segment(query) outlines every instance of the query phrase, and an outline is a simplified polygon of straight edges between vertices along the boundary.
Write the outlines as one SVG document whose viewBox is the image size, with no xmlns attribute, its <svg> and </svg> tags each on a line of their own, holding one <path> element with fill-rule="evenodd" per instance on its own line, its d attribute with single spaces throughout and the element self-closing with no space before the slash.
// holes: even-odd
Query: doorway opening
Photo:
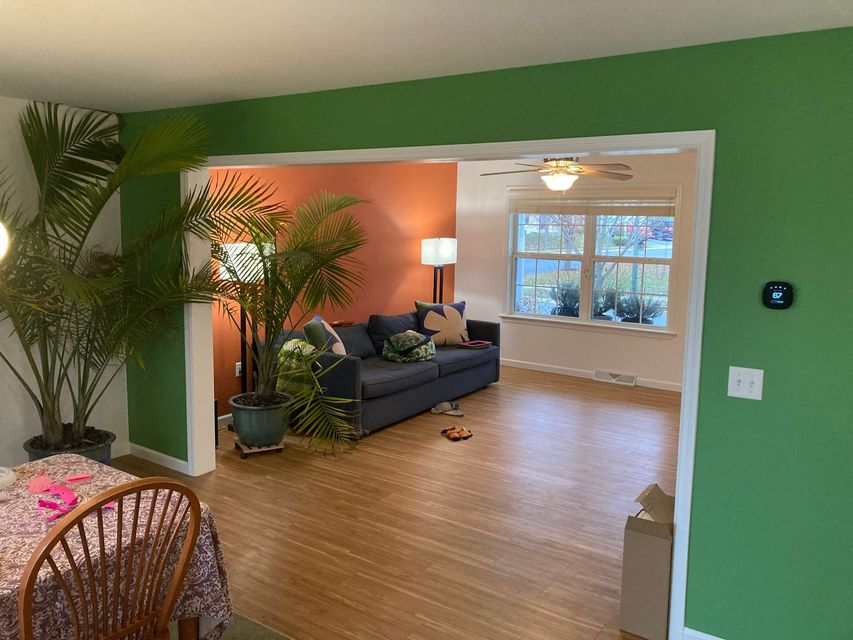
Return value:
<svg viewBox="0 0 853 640">
<path fill-rule="evenodd" d="M 670 637 L 676 638 L 683 631 L 690 507 L 695 439 L 703 307 L 713 165 L 714 135 L 713 131 L 701 131 L 594 138 L 387 149 L 357 150 L 211 158 L 208 168 L 184 176 L 183 189 L 207 182 L 209 169 L 228 167 L 252 168 L 280 166 L 322 165 L 388 162 L 457 162 L 463 170 L 467 163 L 499 162 L 567 155 L 584 157 L 635 158 L 641 163 L 643 156 L 691 153 L 695 156 L 695 182 L 689 197 L 682 191 L 677 197 L 688 197 L 693 207 L 692 229 L 680 243 L 689 247 L 686 297 L 683 287 L 676 292 L 687 301 L 683 312 L 681 396 L 678 442 L 678 463 L 675 486 L 676 504 L 670 627 Z M 213 328 L 211 308 L 203 305 L 191 305 L 185 310 L 186 335 L 188 442 L 190 471 L 199 474 L 215 469 L 215 455 L 208 427 L 213 420 L 212 345 Z M 515 297 L 502 296 L 500 315 L 506 326 L 560 321 L 556 318 L 516 318 Z M 512 282 L 511 252 L 502 251 L 504 286 Z M 191 256 L 200 263 L 209 259 L 209 251 L 203 242 L 192 245 Z M 460 257 L 457 286 L 465 287 L 464 257 Z M 600 326 L 592 329 L 599 332 L 615 332 L 625 327 Z M 511 358 L 516 366 L 536 364 L 530 360 Z M 673 340 L 662 333 L 648 340 Z M 547 364 L 554 372 L 571 373 L 559 370 L 560 364 Z M 511 228 L 506 224 L 503 231 L 509 240 Z M 656 241 L 667 243 L 664 231 Z M 673 326 L 668 318 L 664 330 Z M 645 327 L 637 326 L 634 331 L 642 331 Z"/>
</svg>

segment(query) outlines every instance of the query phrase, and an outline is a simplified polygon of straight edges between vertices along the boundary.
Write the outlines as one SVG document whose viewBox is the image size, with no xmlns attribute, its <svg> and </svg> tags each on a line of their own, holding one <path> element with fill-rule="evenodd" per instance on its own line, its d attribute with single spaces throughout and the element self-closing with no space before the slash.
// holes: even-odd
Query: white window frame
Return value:
<svg viewBox="0 0 853 640">
<path fill-rule="evenodd" d="M 507 208 L 509 231 L 505 308 L 505 316 L 525 320 L 627 331 L 637 331 L 655 334 L 672 334 L 676 321 L 676 286 L 677 260 L 679 251 L 680 211 L 681 185 L 664 185 L 645 188 L 625 188 L 615 184 L 614 187 L 575 189 L 565 195 L 539 187 L 512 187 L 508 189 Z M 593 270 L 596 262 L 612 262 L 646 264 L 666 264 L 670 269 L 667 296 L 667 325 L 649 325 L 592 319 L 592 302 Z M 595 253 L 597 217 L 602 214 L 599 209 L 609 202 L 622 202 L 631 200 L 644 201 L 667 200 L 672 202 L 673 232 L 671 257 L 667 259 L 626 256 L 600 256 Z M 519 258 L 581 262 L 581 279 L 579 317 L 519 312 L 515 310 L 516 288 L 516 265 Z M 583 254 L 518 252 L 518 210 L 526 200 L 534 207 L 541 208 L 551 201 L 556 209 L 550 215 L 584 215 L 584 241 Z M 571 209 L 561 212 L 555 211 L 567 207 Z"/>
</svg>

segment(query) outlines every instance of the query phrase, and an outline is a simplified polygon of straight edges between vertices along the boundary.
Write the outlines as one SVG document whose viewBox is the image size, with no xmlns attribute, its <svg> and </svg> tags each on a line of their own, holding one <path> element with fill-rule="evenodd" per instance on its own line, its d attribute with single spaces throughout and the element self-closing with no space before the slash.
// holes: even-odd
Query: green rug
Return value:
<svg viewBox="0 0 853 640">
<path fill-rule="evenodd" d="M 269 628 L 263 625 L 238 614 L 234 613 L 230 624 L 223 634 L 223 640 L 292 640 L 290 637 Z M 173 622 L 170 625 L 171 637 L 177 638 L 178 634 L 177 629 L 177 623 Z"/>
<path fill-rule="evenodd" d="M 238 614 L 235 613 L 229 626 L 226 630 L 223 636 L 223 640 L 292 640 L 287 636 Z"/>
</svg>

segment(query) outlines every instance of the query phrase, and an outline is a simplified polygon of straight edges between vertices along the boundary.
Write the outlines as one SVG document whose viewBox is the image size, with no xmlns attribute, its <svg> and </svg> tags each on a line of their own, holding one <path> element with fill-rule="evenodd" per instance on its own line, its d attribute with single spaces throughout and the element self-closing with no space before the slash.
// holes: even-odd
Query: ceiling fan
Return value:
<svg viewBox="0 0 853 640">
<path fill-rule="evenodd" d="M 495 172 L 480 174 L 485 176 L 529 172 L 539 172 L 547 187 L 552 190 L 564 191 L 570 188 L 579 177 L 598 177 L 619 180 L 630 180 L 633 176 L 628 174 L 615 172 L 609 170 L 631 170 L 630 166 L 621 163 L 599 164 L 580 164 L 577 157 L 564 157 L 562 158 L 544 158 L 542 166 L 523 163 L 514 163 L 520 166 L 535 167 L 531 169 Z"/>
</svg>

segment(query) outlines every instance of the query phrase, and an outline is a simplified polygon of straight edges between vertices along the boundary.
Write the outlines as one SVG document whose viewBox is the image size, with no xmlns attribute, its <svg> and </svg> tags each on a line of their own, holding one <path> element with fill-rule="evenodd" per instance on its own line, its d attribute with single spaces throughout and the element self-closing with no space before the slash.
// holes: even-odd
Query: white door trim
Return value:
<svg viewBox="0 0 853 640">
<path fill-rule="evenodd" d="M 669 640 L 684 640 L 688 548 L 696 434 L 706 273 L 711 207 L 715 137 L 714 130 L 693 131 L 560 139 L 467 144 L 238 155 L 210 157 L 206 166 L 187 175 L 182 181 L 182 196 L 193 186 L 206 183 L 208 169 L 218 167 L 259 167 L 264 166 L 419 161 L 458 161 L 530 158 L 553 156 L 622 155 L 669 152 L 691 149 L 697 150 L 697 182 L 688 313 L 686 330 L 678 454 Z M 212 360 L 212 325 L 210 312 L 198 313 L 186 313 L 187 411 L 188 423 L 189 471 L 192 476 L 212 470 L 215 460 L 212 437 L 205 433 L 203 410 L 212 412 L 213 400 L 212 373 L 198 376 L 198 370 L 210 372 Z M 198 352 L 206 349 L 206 356 Z"/>
</svg>

